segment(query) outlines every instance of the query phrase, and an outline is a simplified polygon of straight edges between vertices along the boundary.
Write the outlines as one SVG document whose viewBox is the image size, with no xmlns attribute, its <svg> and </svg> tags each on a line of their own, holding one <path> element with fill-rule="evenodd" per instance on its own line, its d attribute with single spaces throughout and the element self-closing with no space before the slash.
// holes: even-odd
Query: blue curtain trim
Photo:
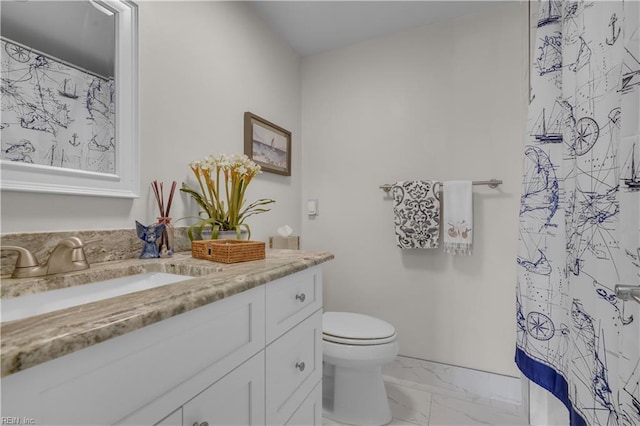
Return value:
<svg viewBox="0 0 640 426">
<path fill-rule="evenodd" d="M 550 367 L 531 358 L 523 351 L 520 348 L 516 348 L 515 361 L 519 369 L 527 378 L 550 392 L 564 404 L 568 410 L 570 415 L 570 426 L 586 426 L 587 424 L 583 417 L 575 410 L 569 398 L 568 389 L 568 384 L 564 377 Z"/>
</svg>

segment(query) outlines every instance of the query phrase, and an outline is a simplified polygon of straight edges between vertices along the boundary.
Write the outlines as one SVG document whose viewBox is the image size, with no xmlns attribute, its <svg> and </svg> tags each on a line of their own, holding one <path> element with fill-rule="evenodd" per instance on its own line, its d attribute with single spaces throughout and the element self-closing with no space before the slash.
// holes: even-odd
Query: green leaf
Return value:
<svg viewBox="0 0 640 426">
<path fill-rule="evenodd" d="M 238 239 L 240 239 L 241 233 L 240 227 L 244 227 L 248 234 L 247 239 L 250 240 L 251 238 L 251 231 L 249 225 L 244 223 L 239 225 L 238 226 L 236 230 L 236 231 L 238 235 Z"/>
<path fill-rule="evenodd" d="M 264 213 L 270 211 L 270 209 L 257 208 L 258 206 L 270 204 L 275 203 L 275 200 L 269 199 L 260 199 L 255 201 L 245 208 L 239 215 L 239 221 L 241 222 L 248 217 L 254 214 Z"/>
<path fill-rule="evenodd" d="M 208 214 L 209 214 L 209 207 L 200 194 L 194 190 L 189 188 L 185 186 L 185 187 L 181 188 L 180 191 L 184 192 L 192 196 L 192 197 L 197 204 Z"/>
</svg>

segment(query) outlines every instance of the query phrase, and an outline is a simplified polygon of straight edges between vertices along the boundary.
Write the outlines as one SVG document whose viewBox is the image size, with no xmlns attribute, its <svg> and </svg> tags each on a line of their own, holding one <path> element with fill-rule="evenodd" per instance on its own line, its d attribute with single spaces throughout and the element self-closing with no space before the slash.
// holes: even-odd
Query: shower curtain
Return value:
<svg viewBox="0 0 640 426">
<path fill-rule="evenodd" d="M 640 142 L 640 1 L 541 1 L 532 61 L 528 133 L 524 149 L 518 262 L 516 363 L 524 375 L 559 398 L 568 409 L 572 425 L 640 425 L 640 305 L 633 301 L 624 302 L 615 297 L 614 289 L 617 284 L 640 285 Z"/>
</svg>

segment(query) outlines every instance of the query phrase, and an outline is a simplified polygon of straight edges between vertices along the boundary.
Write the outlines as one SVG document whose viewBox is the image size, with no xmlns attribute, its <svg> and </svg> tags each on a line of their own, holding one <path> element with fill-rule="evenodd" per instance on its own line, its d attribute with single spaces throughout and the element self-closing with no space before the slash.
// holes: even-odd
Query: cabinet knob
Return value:
<svg viewBox="0 0 640 426">
<path fill-rule="evenodd" d="M 303 293 L 299 294 L 298 293 L 295 297 L 295 299 L 301 301 L 299 302 L 304 302 L 306 298 L 305 294 Z"/>
<path fill-rule="evenodd" d="M 303 362 L 299 362 L 295 364 L 295 367 L 301 372 L 303 372 L 305 368 L 305 363 Z"/>
</svg>

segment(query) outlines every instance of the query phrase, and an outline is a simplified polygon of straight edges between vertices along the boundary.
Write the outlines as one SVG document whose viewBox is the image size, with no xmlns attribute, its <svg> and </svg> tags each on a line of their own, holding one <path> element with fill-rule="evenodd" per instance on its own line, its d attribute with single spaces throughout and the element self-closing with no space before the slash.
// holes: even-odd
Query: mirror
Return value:
<svg viewBox="0 0 640 426">
<path fill-rule="evenodd" d="M 0 163 L 2 170 L 1 190 L 8 190 L 136 198 L 139 190 L 138 164 L 137 55 L 137 6 L 129 0 L 83 0 L 79 1 L 3 1 L 0 28 L 2 55 L 2 97 L 0 127 L 1 142 Z"/>
</svg>

